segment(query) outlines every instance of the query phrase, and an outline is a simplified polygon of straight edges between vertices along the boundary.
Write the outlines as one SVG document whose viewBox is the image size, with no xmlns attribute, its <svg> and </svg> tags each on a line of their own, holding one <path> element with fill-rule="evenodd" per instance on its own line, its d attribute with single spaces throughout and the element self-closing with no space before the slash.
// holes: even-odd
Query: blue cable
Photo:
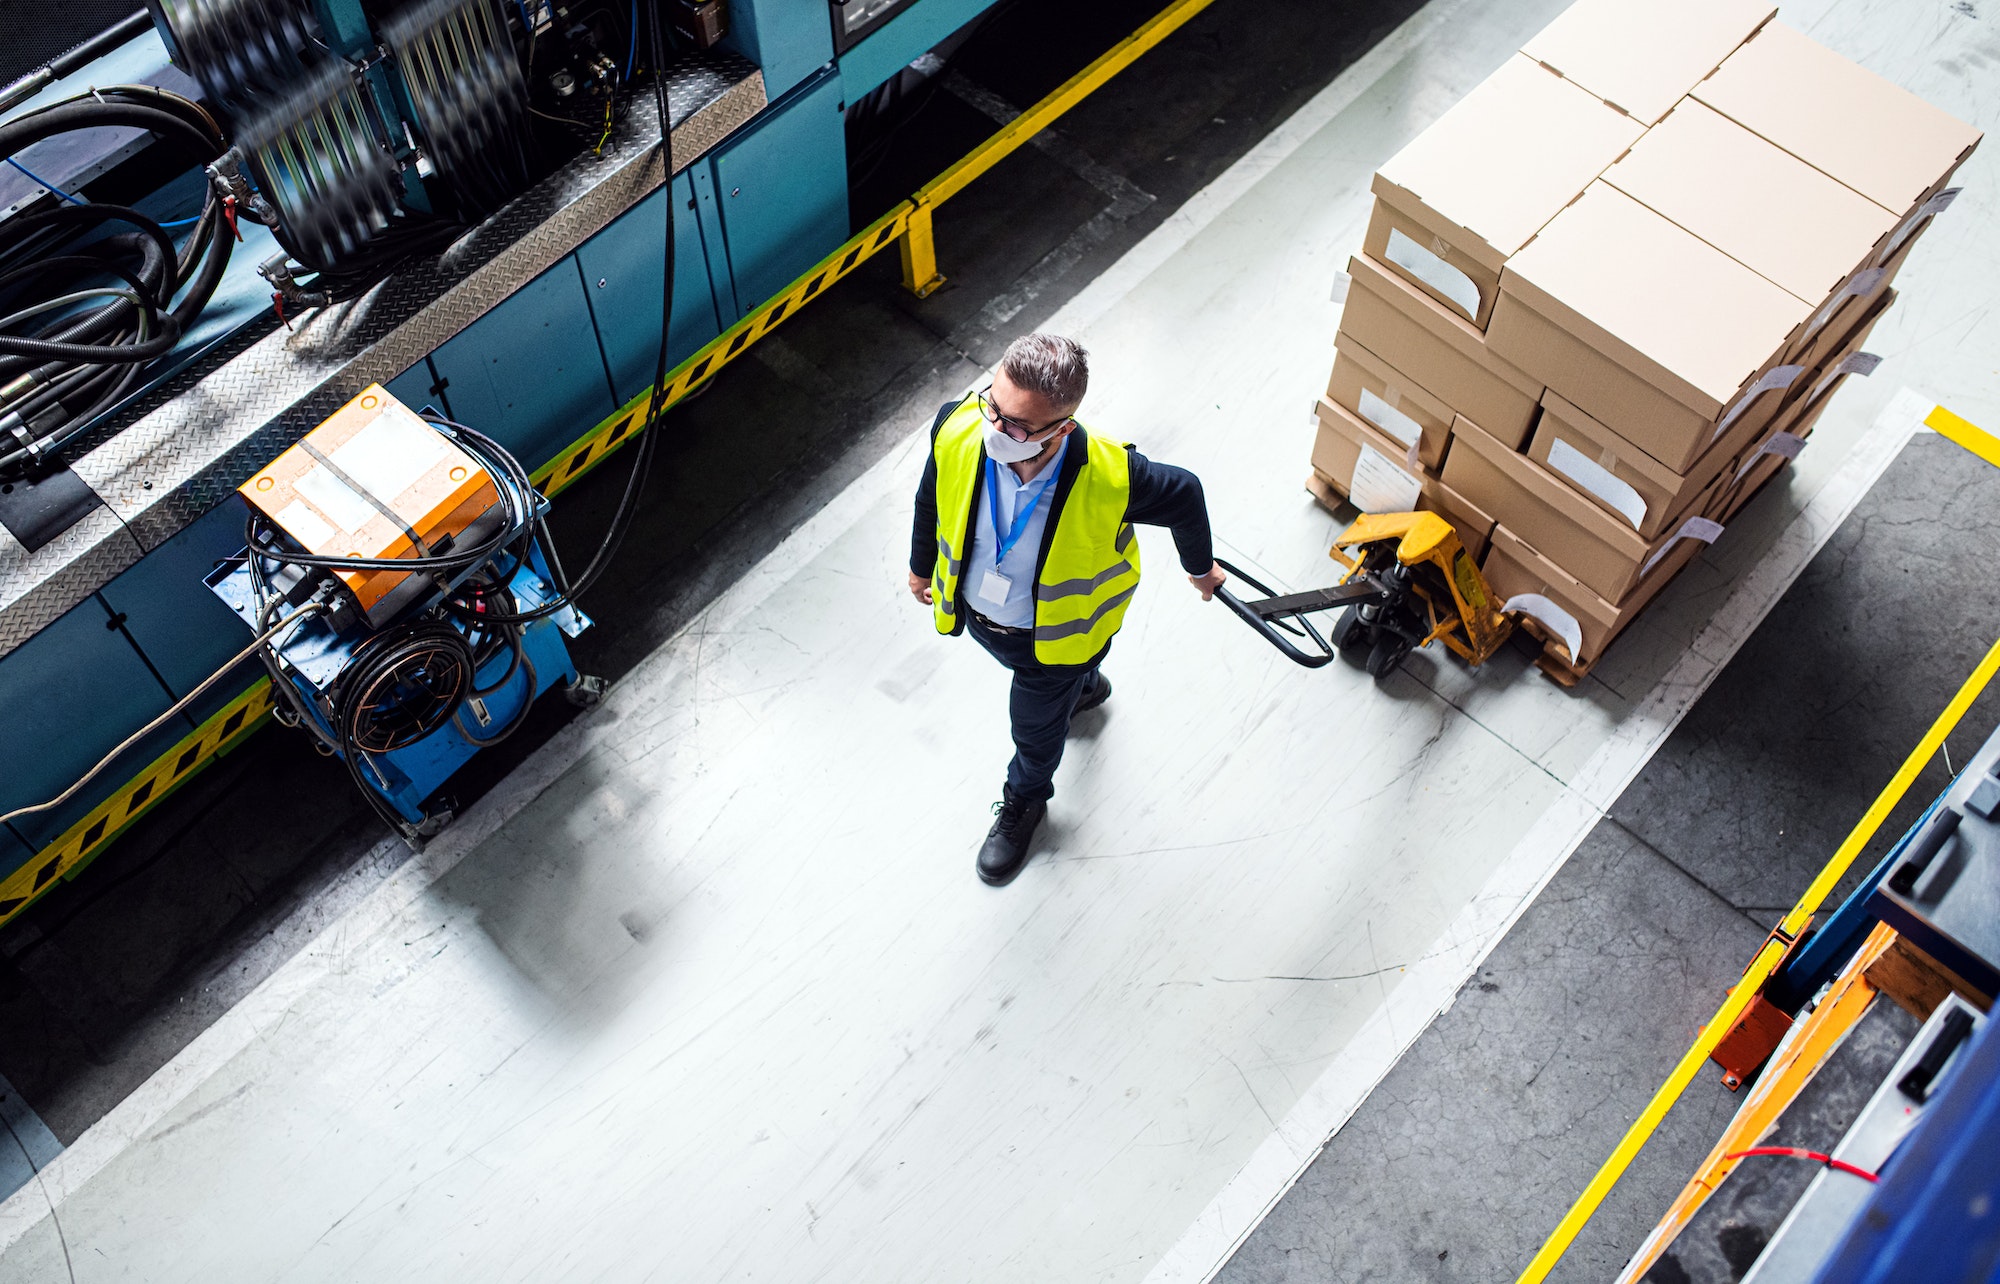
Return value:
<svg viewBox="0 0 2000 1284">
<path fill-rule="evenodd" d="M 50 193 L 74 205 L 83 206 L 88 203 L 43 179 L 11 157 L 7 157 L 5 162 Z M 189 226 L 197 222 L 198 217 L 160 223 L 160 227 L 167 229 Z"/>
<path fill-rule="evenodd" d="M 638 17 L 637 0 L 632 0 L 630 12 L 630 38 L 628 46 L 628 55 L 622 80 L 628 84 L 631 79 L 636 49 Z"/>
<path fill-rule="evenodd" d="M 7 163 L 47 191 L 72 204 L 81 205 L 86 204 L 82 200 L 60 189 L 38 176 L 10 156 L 5 158 Z"/>
</svg>

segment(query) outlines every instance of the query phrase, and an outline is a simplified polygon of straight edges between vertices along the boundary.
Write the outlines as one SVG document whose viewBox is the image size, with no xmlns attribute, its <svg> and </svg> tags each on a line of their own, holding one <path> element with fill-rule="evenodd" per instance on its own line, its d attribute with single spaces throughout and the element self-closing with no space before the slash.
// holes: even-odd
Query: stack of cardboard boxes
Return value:
<svg viewBox="0 0 2000 1284">
<path fill-rule="evenodd" d="M 1379 171 L 1363 253 L 1353 259 L 1333 372 L 1318 414 L 1311 489 L 1331 506 L 1346 498 L 1367 511 L 1428 508 L 1450 517 L 1501 598 L 1521 600 L 1557 674 L 1577 675 L 1801 447 L 1839 382 L 1874 365 L 1860 345 L 1894 297 L 1891 283 L 1927 222 L 1951 200 L 1947 181 L 1981 138 L 1977 131 L 1778 23 L 1763 0 L 1581 0 Z"/>
</svg>

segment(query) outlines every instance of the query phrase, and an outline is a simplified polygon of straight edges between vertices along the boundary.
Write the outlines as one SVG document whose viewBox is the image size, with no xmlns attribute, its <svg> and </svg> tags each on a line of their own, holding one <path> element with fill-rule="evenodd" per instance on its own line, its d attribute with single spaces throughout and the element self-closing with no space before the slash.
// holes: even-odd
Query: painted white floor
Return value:
<svg viewBox="0 0 2000 1284">
<path fill-rule="evenodd" d="M 1576 695 L 1558 690 L 1509 655 L 1478 673 L 1422 659 L 1383 690 L 1346 667 L 1300 671 L 1185 586 L 1164 531 L 1142 531 L 1150 572 L 1108 666 L 1118 693 L 1074 740 L 1038 858 L 1011 888 L 982 887 L 971 865 L 1006 758 L 1005 675 L 968 641 L 939 639 L 901 586 L 919 438 L 853 486 L 566 734 L 0 1207 L 0 1278 L 178 1280 L 1128 1281 L 1202 1277 L 1454 988 L 1888 459 L 1909 418 L 1878 414 L 1906 382 L 1992 424 L 1995 410 L 1991 149 L 1965 172 L 1971 190 L 1919 251 L 1875 347 L 1889 357 L 1874 381 L 1850 380 L 1788 484 L 1715 546 Z M 1563 5 L 1438 1 L 1057 317 L 1096 354 L 1088 421 L 1203 475 L 1227 550 L 1296 588 L 1327 580 L 1331 523 L 1300 490 L 1339 309 L 1330 296 L 1365 223 L 1368 173 Z M 1919 90 L 1941 36 L 1903 22 L 1860 47 L 1818 34 Z M 1803 6 L 1793 21 L 1871 32 L 1896 1 Z"/>
</svg>

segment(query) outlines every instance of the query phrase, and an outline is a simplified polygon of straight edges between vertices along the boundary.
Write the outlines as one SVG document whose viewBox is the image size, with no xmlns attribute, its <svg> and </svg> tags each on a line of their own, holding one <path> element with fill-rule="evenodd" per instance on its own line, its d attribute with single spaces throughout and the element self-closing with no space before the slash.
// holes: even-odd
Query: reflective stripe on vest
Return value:
<svg viewBox="0 0 2000 1284">
<path fill-rule="evenodd" d="M 1139 547 L 1125 513 L 1129 497 L 1129 459 L 1126 447 L 1080 431 L 1086 446 L 1085 461 L 1070 490 L 1051 517 L 1054 527 L 1035 588 L 1034 642 L 1036 659 L 1045 664 L 1082 665 L 1095 661 L 1118 630 L 1140 577 Z M 938 558 L 932 579 L 935 623 L 939 633 L 953 633 L 959 624 L 956 603 L 963 560 L 955 545 L 971 531 L 972 503 L 984 457 L 983 438 L 985 423 L 974 398 L 969 398 L 949 415 L 937 435 L 934 453 L 937 468 Z"/>
</svg>

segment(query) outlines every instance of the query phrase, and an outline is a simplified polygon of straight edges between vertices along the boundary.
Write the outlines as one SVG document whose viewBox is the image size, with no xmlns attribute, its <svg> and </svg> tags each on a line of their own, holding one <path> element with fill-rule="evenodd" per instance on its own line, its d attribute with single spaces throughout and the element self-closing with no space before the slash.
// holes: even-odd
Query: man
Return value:
<svg viewBox="0 0 2000 1284">
<path fill-rule="evenodd" d="M 908 588 L 915 599 L 932 608 L 939 633 L 966 631 L 1013 675 L 1009 709 L 1015 750 L 992 825 L 977 856 L 978 876 L 993 887 L 1010 883 L 1028 858 L 1032 836 L 1044 816 L 1072 716 L 1105 703 L 1112 685 L 1099 669 L 1139 580 L 1139 552 L 1132 523 L 1171 527 L 1183 567 L 1206 602 L 1227 578 L 1213 560 L 1210 529 L 1201 484 L 1191 472 L 1151 462 L 1128 446 L 1093 436 L 1074 419 L 1088 381 L 1087 352 L 1070 338 L 1031 333 L 1010 343 L 988 390 L 942 407 L 932 429 L 932 449 L 916 498 Z"/>
</svg>

